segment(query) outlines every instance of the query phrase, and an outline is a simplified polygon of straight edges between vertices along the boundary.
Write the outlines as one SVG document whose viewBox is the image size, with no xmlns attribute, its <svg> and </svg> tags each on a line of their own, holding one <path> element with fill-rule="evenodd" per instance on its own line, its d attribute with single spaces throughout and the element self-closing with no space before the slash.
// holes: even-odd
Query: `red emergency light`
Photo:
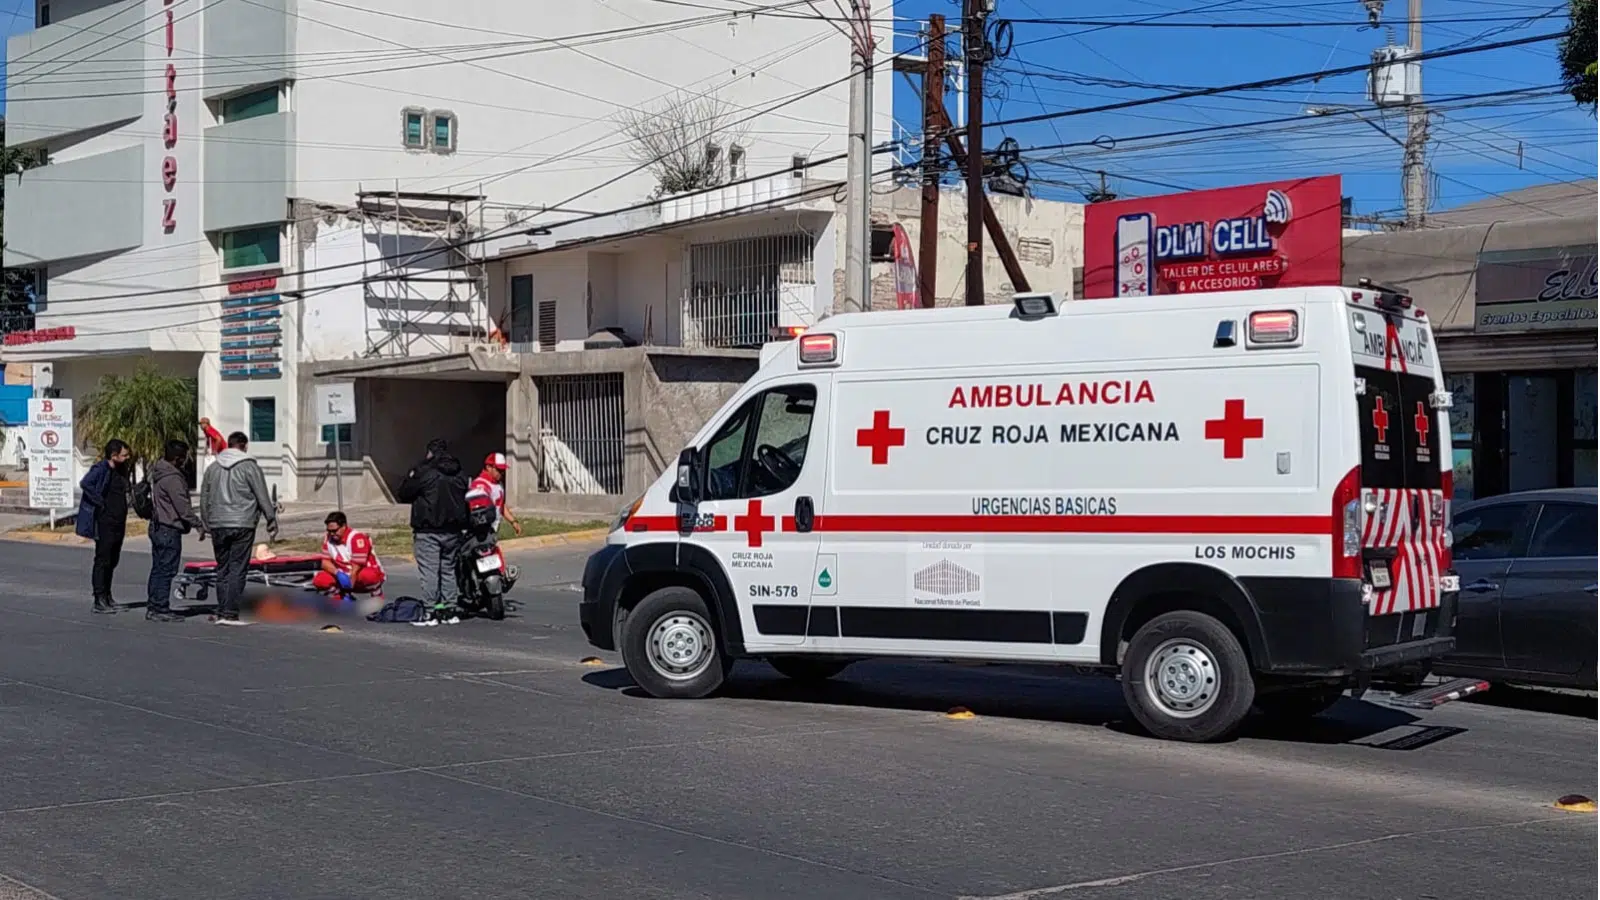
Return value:
<svg viewBox="0 0 1600 900">
<path fill-rule="evenodd" d="M 1252 312 L 1248 320 L 1248 337 L 1250 342 L 1256 344 L 1276 344 L 1293 343 L 1298 340 L 1298 313 L 1291 310 Z"/>
<path fill-rule="evenodd" d="M 788 325 L 784 326 L 775 326 L 769 330 L 769 337 L 771 341 L 794 340 L 806 331 L 806 326 L 800 325 Z"/>
<path fill-rule="evenodd" d="M 801 364 L 812 365 L 824 365 L 836 362 L 838 358 L 838 342 L 836 334 L 826 333 L 806 334 L 799 338 L 799 360 Z"/>
</svg>

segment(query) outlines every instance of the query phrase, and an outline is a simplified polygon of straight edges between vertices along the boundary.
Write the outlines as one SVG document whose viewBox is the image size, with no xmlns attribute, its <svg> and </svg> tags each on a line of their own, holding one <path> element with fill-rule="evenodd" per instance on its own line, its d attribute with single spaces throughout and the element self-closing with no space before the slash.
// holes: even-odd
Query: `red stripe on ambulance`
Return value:
<svg viewBox="0 0 1600 900">
<path fill-rule="evenodd" d="M 1073 534 L 1245 535 L 1290 535 L 1323 536 L 1329 533 L 1331 521 L 1328 516 L 1168 515 L 1058 516 L 1050 515 L 984 516 L 960 515 L 869 515 L 832 514 L 816 516 L 812 531 L 832 533 L 904 533 Z M 790 533 L 798 530 L 794 517 L 784 517 L 783 530 Z"/>
</svg>

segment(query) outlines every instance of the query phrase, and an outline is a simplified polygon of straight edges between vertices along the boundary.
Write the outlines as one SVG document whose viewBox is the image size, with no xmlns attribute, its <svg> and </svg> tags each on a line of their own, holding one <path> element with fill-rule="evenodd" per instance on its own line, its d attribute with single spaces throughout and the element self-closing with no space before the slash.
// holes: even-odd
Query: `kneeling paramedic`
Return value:
<svg viewBox="0 0 1600 900">
<path fill-rule="evenodd" d="M 350 527 L 346 515 L 340 511 L 334 511 L 325 518 L 326 534 L 324 543 L 322 569 L 313 577 L 313 586 L 320 591 L 338 594 L 343 600 L 358 592 L 381 597 L 385 574 L 369 536 Z"/>
</svg>

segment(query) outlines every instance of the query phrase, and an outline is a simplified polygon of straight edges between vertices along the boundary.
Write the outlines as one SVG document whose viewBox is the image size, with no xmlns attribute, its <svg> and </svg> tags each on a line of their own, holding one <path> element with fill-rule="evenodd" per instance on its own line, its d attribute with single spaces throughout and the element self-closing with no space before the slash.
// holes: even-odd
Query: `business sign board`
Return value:
<svg viewBox="0 0 1600 900">
<path fill-rule="evenodd" d="M 1084 211 L 1084 297 L 1100 298 L 1339 284 L 1342 276 L 1342 227 L 1341 180 L 1337 175 L 1300 179 L 1091 204 Z"/>
<path fill-rule="evenodd" d="M 1480 254 L 1477 265 L 1474 330 L 1483 333 L 1588 329 L 1596 329 L 1597 299 L 1597 244 L 1510 251 L 1493 251 Z"/>
<path fill-rule="evenodd" d="M 233 282 L 228 285 L 228 296 L 221 301 L 223 312 L 221 321 L 222 345 L 220 374 L 224 380 L 276 379 L 282 375 L 279 347 L 282 338 L 281 321 L 281 296 L 277 293 L 278 279 L 274 273 Z"/>
<path fill-rule="evenodd" d="M 354 425 L 357 420 L 354 383 L 349 382 L 326 382 L 316 384 L 314 389 L 317 415 L 317 423 L 320 427 L 346 425 Z"/>
<path fill-rule="evenodd" d="M 35 509 L 57 510 L 75 507 L 76 474 L 75 469 L 72 401 L 58 398 L 34 398 L 28 400 L 28 418 L 29 506 Z"/>
</svg>

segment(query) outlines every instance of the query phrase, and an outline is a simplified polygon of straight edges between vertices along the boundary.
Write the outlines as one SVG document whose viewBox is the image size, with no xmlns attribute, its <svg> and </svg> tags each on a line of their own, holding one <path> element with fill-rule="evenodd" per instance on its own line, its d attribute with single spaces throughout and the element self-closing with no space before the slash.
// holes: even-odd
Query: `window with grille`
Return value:
<svg viewBox="0 0 1600 900">
<path fill-rule="evenodd" d="M 539 303 L 538 331 L 538 339 L 540 350 L 545 351 L 556 350 L 557 334 L 556 319 L 558 302 L 554 300 L 546 300 Z"/>
</svg>

